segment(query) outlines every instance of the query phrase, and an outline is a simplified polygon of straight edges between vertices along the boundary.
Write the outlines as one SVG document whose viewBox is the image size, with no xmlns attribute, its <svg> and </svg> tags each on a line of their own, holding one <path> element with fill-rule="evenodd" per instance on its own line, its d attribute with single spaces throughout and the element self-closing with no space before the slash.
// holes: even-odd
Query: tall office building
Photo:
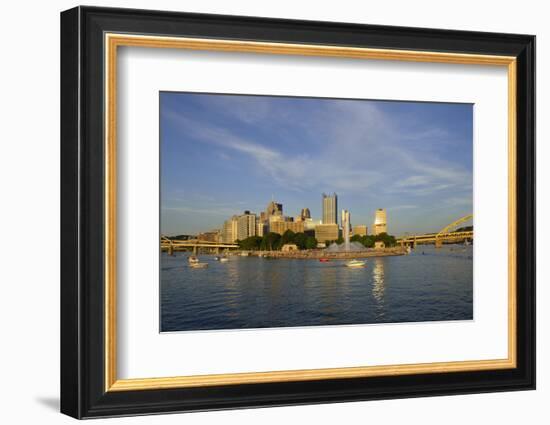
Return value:
<svg viewBox="0 0 550 425">
<path fill-rule="evenodd" d="M 268 218 L 269 219 L 265 222 L 266 224 L 266 228 L 268 232 L 274 232 L 273 228 L 274 229 L 277 226 L 276 223 L 283 222 L 285 221 L 283 216 L 281 215 L 273 215 Z"/>
<path fill-rule="evenodd" d="M 322 224 L 338 224 L 338 213 L 337 215 L 338 207 L 337 196 L 335 192 L 331 195 L 327 195 L 323 193 L 322 196 Z"/>
<path fill-rule="evenodd" d="M 233 216 L 225 221 L 223 226 L 222 233 L 222 241 L 225 243 L 233 243 L 237 240 L 238 226 L 238 216 Z"/>
<path fill-rule="evenodd" d="M 307 219 L 311 219 L 311 214 L 309 208 L 304 208 L 301 210 L 300 217 L 301 218 L 303 222 L 304 221 Z"/>
<path fill-rule="evenodd" d="M 237 240 L 243 240 L 251 236 L 256 236 L 256 215 L 249 212 L 251 211 L 244 211 L 244 214 L 238 216 L 237 223 Z"/>
<path fill-rule="evenodd" d="M 267 220 L 272 216 L 282 216 L 283 214 L 283 205 L 275 202 L 271 201 L 268 205 L 265 212 L 265 219 Z"/>
<path fill-rule="evenodd" d="M 383 233 L 387 233 L 387 219 L 386 210 L 384 209 L 377 209 L 375 213 L 375 218 L 373 226 L 373 234 L 376 235 Z"/>
</svg>

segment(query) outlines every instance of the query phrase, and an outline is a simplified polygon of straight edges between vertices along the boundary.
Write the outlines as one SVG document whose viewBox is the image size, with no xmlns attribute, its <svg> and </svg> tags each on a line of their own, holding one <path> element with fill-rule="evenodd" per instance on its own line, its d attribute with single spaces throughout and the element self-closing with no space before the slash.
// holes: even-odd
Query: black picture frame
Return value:
<svg viewBox="0 0 550 425">
<path fill-rule="evenodd" d="M 321 22 L 91 7 L 78 7 L 61 12 L 61 412 L 76 418 L 82 418 L 320 403 L 535 389 L 535 37 L 531 35 L 504 34 Z M 517 58 L 517 367 L 512 369 L 288 382 L 111 392 L 105 392 L 104 294 L 104 145 L 104 32 L 130 33 L 305 44 L 513 56 Z"/>
</svg>

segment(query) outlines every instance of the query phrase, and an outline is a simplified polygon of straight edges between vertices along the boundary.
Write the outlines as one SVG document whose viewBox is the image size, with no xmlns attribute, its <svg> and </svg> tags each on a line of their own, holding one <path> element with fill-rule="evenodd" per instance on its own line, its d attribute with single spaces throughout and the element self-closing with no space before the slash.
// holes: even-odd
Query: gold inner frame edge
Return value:
<svg viewBox="0 0 550 425">
<path fill-rule="evenodd" d="M 512 56 L 502 56 L 438 52 L 366 48 L 228 40 L 151 36 L 106 33 L 104 38 L 105 54 L 105 127 L 104 131 L 105 163 L 105 287 L 105 372 L 104 377 L 105 391 L 125 391 L 263 383 L 383 376 L 407 375 L 422 373 L 442 373 L 507 369 L 517 367 L 516 276 L 517 241 L 516 226 L 516 136 L 516 89 L 517 83 L 516 58 Z M 116 270 L 116 198 L 116 150 L 117 50 L 118 46 L 199 50 L 288 55 L 336 57 L 344 58 L 461 64 L 506 66 L 508 74 L 508 325 L 508 355 L 507 359 L 461 361 L 315 369 L 182 376 L 121 379 L 117 379 Z"/>
</svg>

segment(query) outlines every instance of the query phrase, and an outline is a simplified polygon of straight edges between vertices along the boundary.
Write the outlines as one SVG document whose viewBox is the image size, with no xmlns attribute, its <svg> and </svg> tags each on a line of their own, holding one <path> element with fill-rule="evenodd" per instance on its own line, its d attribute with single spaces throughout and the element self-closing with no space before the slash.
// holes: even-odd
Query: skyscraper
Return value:
<svg viewBox="0 0 550 425">
<path fill-rule="evenodd" d="M 278 216 L 282 216 L 283 214 L 283 205 L 275 202 L 271 201 L 268 205 L 266 209 L 265 214 L 267 220 L 272 216 L 276 215 Z"/>
<path fill-rule="evenodd" d="M 384 209 L 377 209 L 375 213 L 375 218 L 373 226 L 373 235 L 377 235 L 381 233 L 387 233 L 387 221 L 386 210 Z"/>
<path fill-rule="evenodd" d="M 244 211 L 244 214 L 238 216 L 237 223 L 237 235 L 236 240 L 243 240 L 251 236 L 256 236 L 256 215 L 249 212 L 251 211 Z"/>
<path fill-rule="evenodd" d="M 322 195 L 322 224 L 338 224 L 338 217 L 337 210 L 338 212 L 337 200 L 337 196 L 336 192 L 331 195 L 326 195 L 324 192 Z"/>
<path fill-rule="evenodd" d="M 238 216 L 233 216 L 225 221 L 222 230 L 222 241 L 226 243 L 233 243 L 237 240 L 238 224 Z"/>
<path fill-rule="evenodd" d="M 311 214 L 309 208 L 303 208 L 301 211 L 300 218 L 304 221 L 311 218 Z"/>
</svg>

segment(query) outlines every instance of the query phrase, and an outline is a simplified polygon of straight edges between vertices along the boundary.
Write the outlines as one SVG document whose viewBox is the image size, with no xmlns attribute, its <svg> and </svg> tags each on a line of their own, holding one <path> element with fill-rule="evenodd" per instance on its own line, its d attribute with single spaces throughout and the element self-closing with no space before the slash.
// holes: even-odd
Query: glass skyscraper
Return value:
<svg viewBox="0 0 550 425">
<path fill-rule="evenodd" d="M 328 195 L 323 192 L 322 199 L 322 224 L 338 224 L 338 209 L 337 194 L 333 193 L 332 195 Z"/>
</svg>

